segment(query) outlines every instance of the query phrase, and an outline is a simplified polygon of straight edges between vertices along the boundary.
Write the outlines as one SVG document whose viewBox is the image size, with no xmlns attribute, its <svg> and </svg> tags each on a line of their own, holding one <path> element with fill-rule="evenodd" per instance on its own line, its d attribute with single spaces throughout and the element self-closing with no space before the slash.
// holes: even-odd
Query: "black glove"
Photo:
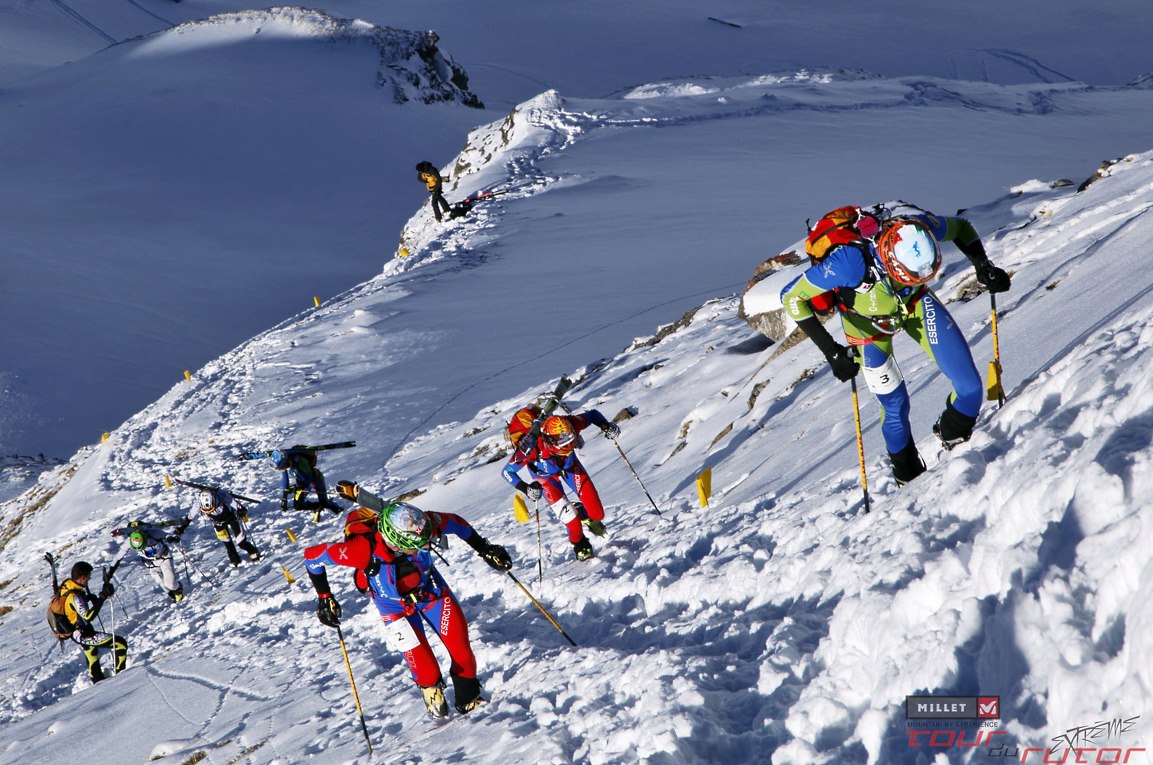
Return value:
<svg viewBox="0 0 1153 765">
<path fill-rule="evenodd" d="M 336 599 L 332 595 L 320 597 L 317 608 L 317 615 L 320 622 L 327 626 L 335 628 L 339 626 L 341 615 L 341 608 Z"/>
<path fill-rule="evenodd" d="M 838 346 L 838 350 L 826 357 L 836 379 L 845 383 L 855 377 L 861 367 L 857 361 L 857 356 L 851 347 Z"/>
<path fill-rule="evenodd" d="M 288 493 L 284 492 L 280 501 L 280 507 L 281 511 L 288 511 Z"/>
<path fill-rule="evenodd" d="M 104 583 L 98 597 L 102 600 L 106 600 L 114 595 L 115 589 L 111 581 L 109 581 Z"/>
<path fill-rule="evenodd" d="M 614 423 L 610 422 L 602 427 L 602 431 L 606 438 L 614 441 L 620 434 L 620 427 Z"/>
<path fill-rule="evenodd" d="M 165 539 L 166 542 L 171 543 L 177 543 L 180 541 L 180 537 L 178 533 L 173 533 L 175 534 L 168 535 Z"/>
<path fill-rule="evenodd" d="M 539 500 L 543 495 L 543 488 L 539 482 L 534 481 L 526 486 L 525 491 L 526 495 L 531 499 L 535 501 Z"/>
<path fill-rule="evenodd" d="M 975 266 L 977 280 L 988 289 L 990 293 L 1006 292 L 1010 289 L 1011 281 L 1008 273 L 988 260 L 984 260 Z"/>
<path fill-rule="evenodd" d="M 509 571 L 512 566 L 511 558 L 507 550 L 503 546 L 492 544 L 488 544 L 485 550 L 479 552 L 480 557 L 489 565 L 493 568 L 500 571 Z"/>
</svg>

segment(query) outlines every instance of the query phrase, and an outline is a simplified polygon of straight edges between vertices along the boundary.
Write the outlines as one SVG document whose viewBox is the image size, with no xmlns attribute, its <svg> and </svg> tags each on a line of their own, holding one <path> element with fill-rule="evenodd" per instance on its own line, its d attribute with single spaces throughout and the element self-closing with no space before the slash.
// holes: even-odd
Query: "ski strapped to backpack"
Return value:
<svg viewBox="0 0 1153 765">
<path fill-rule="evenodd" d="M 257 505 L 261 500 L 247 497 L 233 493 L 229 490 L 221 488 L 184 480 L 166 474 L 165 479 L 166 488 L 171 488 L 172 484 L 179 484 L 191 488 L 209 492 L 226 494 L 234 499 L 249 502 Z"/>
<path fill-rule="evenodd" d="M 561 403 L 562 399 L 573 386 L 573 382 L 569 378 L 562 376 L 557 385 L 540 406 L 532 405 L 523 408 L 514 415 L 508 426 L 508 435 L 516 453 L 526 453 L 531 450 L 540 434 L 543 423 Z"/>
<path fill-rule="evenodd" d="M 279 451 L 286 455 L 303 454 L 319 451 L 357 447 L 355 441 L 346 441 L 327 444 L 315 445 L 298 445 L 282 450 L 273 450 L 244 452 L 237 456 L 239 460 L 246 460 L 265 459 L 270 457 L 275 451 Z"/>
<path fill-rule="evenodd" d="M 112 566 L 104 569 L 103 578 L 103 585 L 107 585 L 113 577 L 125 558 L 125 554 L 118 558 Z"/>
<path fill-rule="evenodd" d="M 55 557 L 49 552 L 44 555 L 51 569 L 52 577 L 52 593 L 47 610 L 47 619 L 49 627 L 58 640 L 62 641 L 70 639 L 74 631 L 74 626 L 67 618 L 65 611 L 66 595 L 61 596 Z"/>
</svg>

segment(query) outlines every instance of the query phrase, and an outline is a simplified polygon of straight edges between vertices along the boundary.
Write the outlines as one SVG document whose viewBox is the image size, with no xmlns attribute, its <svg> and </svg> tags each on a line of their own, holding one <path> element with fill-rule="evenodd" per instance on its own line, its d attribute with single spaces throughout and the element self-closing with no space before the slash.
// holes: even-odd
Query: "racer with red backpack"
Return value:
<svg viewBox="0 0 1153 765">
<path fill-rule="evenodd" d="M 911 431 L 909 393 L 893 353 L 893 336 L 904 330 L 919 345 L 954 386 L 933 429 L 946 450 L 970 439 L 984 396 L 982 381 L 965 338 L 945 306 L 928 285 L 942 265 L 940 242 L 952 241 L 976 269 L 976 279 L 993 294 L 1010 289 L 1010 275 L 989 260 L 975 228 L 963 217 L 938 216 L 918 209 L 892 216 L 880 207 L 873 212 L 846 206 L 827 214 L 810 231 L 805 244 L 813 265 L 781 291 L 784 309 L 825 356 L 837 380 L 849 381 L 862 369 L 866 383 L 882 407 L 882 433 L 898 486 L 912 480 L 926 470 Z M 839 312 L 848 348 L 833 339 L 813 310 L 831 297 Z"/>
<path fill-rule="evenodd" d="M 605 533 L 603 506 L 596 488 L 575 451 L 584 444 L 579 432 L 592 425 L 600 428 L 607 438 L 616 439 L 621 429 L 594 408 L 584 413 L 572 415 L 553 415 L 546 418 L 540 428 L 540 435 L 528 441 L 522 438 L 516 445 L 502 472 L 506 481 L 534 501 L 544 498 L 567 529 L 569 539 L 578 560 L 588 560 L 596 555 L 582 528 L 582 521 L 594 535 L 601 536 Z M 519 470 L 526 466 L 533 481 L 527 483 L 520 478 Z M 563 489 L 566 484 L 579 500 L 576 504 L 569 501 Z"/>
<path fill-rule="evenodd" d="M 384 505 L 378 516 L 362 507 L 349 514 L 345 542 L 309 546 L 304 553 L 306 568 L 319 599 L 317 614 L 321 623 L 335 628 L 340 624 L 341 609 L 330 588 L 326 569 L 332 565 L 355 568 L 357 588 L 369 593 L 385 624 L 387 644 L 402 653 L 415 683 L 421 690 L 428 713 L 436 719 L 449 715 L 441 669 L 426 636 L 426 624 L 436 632 L 451 657 L 450 675 L 454 689 L 456 711 L 464 715 L 484 702 L 481 685 L 477 677 L 477 662 L 469 640 L 468 624 L 459 602 L 434 565 L 432 546 L 447 547 L 446 533 L 461 537 L 487 564 L 500 571 L 511 570 L 511 558 L 504 547 L 490 543 L 461 516 L 449 513 L 425 512 L 403 501 Z M 342 496 L 356 500 L 356 484 L 342 482 L 337 487 Z"/>
</svg>

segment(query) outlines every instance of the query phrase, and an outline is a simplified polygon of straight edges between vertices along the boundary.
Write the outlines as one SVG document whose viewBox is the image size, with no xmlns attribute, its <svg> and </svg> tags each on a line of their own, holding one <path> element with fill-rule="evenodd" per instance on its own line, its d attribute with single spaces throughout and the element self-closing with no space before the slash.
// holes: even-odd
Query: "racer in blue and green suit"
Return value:
<svg viewBox="0 0 1153 765">
<path fill-rule="evenodd" d="M 982 381 L 965 338 L 944 304 L 926 284 L 935 276 L 941 260 L 939 242 L 951 240 L 975 267 L 978 281 L 994 293 L 1010 289 L 1009 275 L 989 261 L 977 232 L 967 219 L 920 213 L 886 219 L 873 236 L 836 247 L 782 290 L 781 297 L 785 311 L 824 354 L 838 380 L 849 381 L 861 367 L 867 384 L 883 408 L 882 430 L 896 481 L 902 485 L 925 470 L 911 432 L 909 392 L 893 354 L 893 336 L 903 330 L 924 350 L 954 386 L 934 430 L 947 449 L 970 438 L 984 396 Z M 814 311 L 810 301 L 833 292 L 847 343 L 859 350 L 859 355 L 832 339 Z"/>
</svg>

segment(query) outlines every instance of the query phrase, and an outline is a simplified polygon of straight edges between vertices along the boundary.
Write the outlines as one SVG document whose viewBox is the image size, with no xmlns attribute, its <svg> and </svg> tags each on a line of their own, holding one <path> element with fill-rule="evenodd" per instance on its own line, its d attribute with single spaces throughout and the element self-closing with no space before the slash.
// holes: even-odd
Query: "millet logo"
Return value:
<svg viewBox="0 0 1153 765">
<path fill-rule="evenodd" d="M 968 696 L 964 697 L 944 696 L 908 696 L 906 700 L 906 719 L 1000 719 L 999 696 Z"/>
</svg>

